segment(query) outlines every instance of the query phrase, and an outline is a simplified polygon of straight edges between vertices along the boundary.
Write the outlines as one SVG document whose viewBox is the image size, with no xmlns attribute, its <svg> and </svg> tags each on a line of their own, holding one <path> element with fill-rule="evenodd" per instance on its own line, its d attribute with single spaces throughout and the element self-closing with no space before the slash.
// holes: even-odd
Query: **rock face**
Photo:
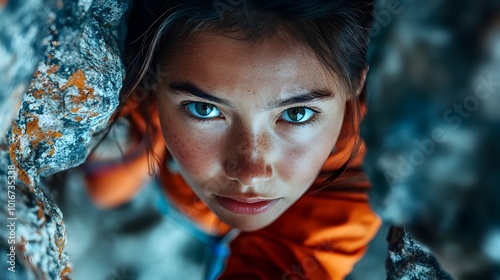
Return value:
<svg viewBox="0 0 500 280">
<path fill-rule="evenodd" d="M 412 236 L 430 248 L 445 268 L 461 279 L 492 279 L 500 276 L 500 180 L 498 173 L 500 166 L 500 41 L 500 1 L 483 1 L 479 3 L 472 1 L 386 1 L 376 1 L 375 20 L 369 51 L 370 72 L 368 77 L 369 109 L 362 130 L 368 149 L 364 165 L 374 186 L 372 193 L 374 207 L 385 220 L 404 226 Z"/>
<path fill-rule="evenodd" d="M 40 43 L 45 36 L 49 25 L 53 23 L 55 19 L 55 1 L 29 0 L 25 1 L 15 0 L 11 0 L 7 3 L 0 0 L 0 74 L 0 85 L 0 110 L 2 117 L 2 122 L 0 122 L 0 134 L 3 139 L 19 107 L 24 93 L 32 78 L 34 70 L 43 52 L 43 47 Z"/>
<path fill-rule="evenodd" d="M 387 279 L 391 280 L 408 279 L 432 279 L 451 280 L 453 279 L 448 273 L 441 269 L 435 257 L 412 239 L 401 227 L 394 227 L 393 225 L 390 229 L 387 239 L 389 246 L 388 258 L 386 263 L 387 275 Z"/>
<path fill-rule="evenodd" d="M 67 278 L 71 269 L 64 248 L 66 235 L 61 211 L 52 201 L 48 191 L 44 189 L 41 178 L 81 164 L 86 158 L 92 134 L 106 124 L 118 103 L 118 97 L 125 71 L 121 58 L 125 35 L 125 13 L 129 4 L 128 0 L 108 1 L 81 0 L 77 1 L 62 0 L 54 1 L 10 1 L 0 6 L 0 67 L 2 71 L 0 82 L 8 84 L 0 90 L 2 120 L 12 119 L 12 115 L 19 109 L 14 123 L 8 129 L 7 137 L 3 138 L 6 127 L 2 127 L 0 166 L 12 166 L 16 172 L 16 200 L 14 212 L 5 213 L 3 208 L 1 214 L 18 218 L 15 229 L 16 235 L 17 268 L 27 267 L 25 278 L 48 279 Z M 0 170 L 2 201 L 7 193 L 7 168 Z M 8 250 L 5 238 L 9 233 L 1 227 L 2 247 Z M 14 277 L 5 268 L 0 275 L 7 273 L 5 280 Z M 3 200 L 0 205 L 8 205 Z M 1 125 L 11 124 L 7 121 Z"/>
</svg>

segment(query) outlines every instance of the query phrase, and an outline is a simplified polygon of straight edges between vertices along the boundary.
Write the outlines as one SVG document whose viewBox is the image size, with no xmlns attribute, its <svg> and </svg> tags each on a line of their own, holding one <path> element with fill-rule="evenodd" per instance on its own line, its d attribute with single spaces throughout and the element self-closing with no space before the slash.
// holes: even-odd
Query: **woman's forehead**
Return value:
<svg viewBox="0 0 500 280">
<path fill-rule="evenodd" d="M 280 37 L 270 37 L 257 42 L 240 40 L 210 32 L 199 32 L 181 44 L 177 45 L 164 62 L 163 66 L 170 73 L 169 78 L 177 82 L 189 82 L 200 84 L 207 88 L 235 92 L 233 91 L 274 90 L 295 91 L 306 88 L 328 88 L 333 91 L 338 91 L 338 80 L 327 71 L 316 57 L 313 52 L 296 42 Z"/>
</svg>

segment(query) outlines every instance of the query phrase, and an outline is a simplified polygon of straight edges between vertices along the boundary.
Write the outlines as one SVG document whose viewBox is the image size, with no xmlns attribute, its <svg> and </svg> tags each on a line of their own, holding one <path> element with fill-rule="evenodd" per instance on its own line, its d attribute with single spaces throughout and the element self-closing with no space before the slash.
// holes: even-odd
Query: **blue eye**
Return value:
<svg viewBox="0 0 500 280">
<path fill-rule="evenodd" d="M 295 107 L 286 110 L 282 112 L 281 117 L 284 120 L 293 124 L 301 123 L 305 123 L 306 122 L 314 116 L 316 112 L 311 109 L 304 107 Z"/>
<path fill-rule="evenodd" d="M 202 119 L 209 119 L 219 117 L 221 114 L 220 110 L 215 106 L 211 104 L 200 102 L 191 102 L 184 106 L 190 114 L 191 113 L 194 117 Z"/>
</svg>

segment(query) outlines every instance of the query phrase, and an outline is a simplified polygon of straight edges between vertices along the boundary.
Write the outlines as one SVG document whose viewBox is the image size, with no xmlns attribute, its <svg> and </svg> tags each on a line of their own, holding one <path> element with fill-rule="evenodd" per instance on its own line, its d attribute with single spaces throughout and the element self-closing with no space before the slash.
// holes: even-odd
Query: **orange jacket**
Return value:
<svg viewBox="0 0 500 280">
<path fill-rule="evenodd" d="M 365 149 L 363 145 L 360 152 L 340 179 L 342 183 L 324 190 L 316 194 L 306 194 L 287 210 L 283 215 L 270 225 L 258 231 L 240 233 L 230 244 L 231 252 L 225 269 L 219 279 L 342 279 L 350 273 L 354 265 L 363 255 L 369 242 L 376 233 L 380 225 L 380 220 L 369 207 L 367 191 L 370 186 L 366 176 L 359 170 Z M 136 144 L 125 155 L 125 161 L 92 171 L 87 176 L 87 184 L 91 196 L 97 204 L 110 207 L 130 200 L 148 178 L 148 157 L 144 145 Z M 180 175 L 171 173 L 166 166 L 160 169 L 159 176 L 165 191 L 177 208 L 209 234 L 225 234 L 230 230 L 229 226 L 220 221 L 214 213 L 194 194 Z M 355 120 L 352 127 L 345 121 L 336 148 L 336 152 L 328 158 L 322 170 L 336 170 L 349 156 L 354 143 L 353 135 L 357 133 L 359 120 Z M 164 162 L 168 155 L 159 128 L 159 121 L 154 110 L 144 110 L 152 115 L 151 123 L 153 137 L 152 144 L 155 154 Z M 136 133 L 144 135 L 146 124 L 138 107 L 127 106 L 124 112 L 132 122 Z M 313 187 L 321 182 L 319 177 Z M 137 143 L 145 142 L 138 138 Z"/>
</svg>

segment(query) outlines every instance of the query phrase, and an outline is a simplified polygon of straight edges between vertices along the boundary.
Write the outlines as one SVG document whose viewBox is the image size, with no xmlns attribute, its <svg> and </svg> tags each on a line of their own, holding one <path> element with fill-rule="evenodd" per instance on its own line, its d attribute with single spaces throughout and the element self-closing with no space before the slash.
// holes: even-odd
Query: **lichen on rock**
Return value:
<svg viewBox="0 0 500 280">
<path fill-rule="evenodd" d="M 0 68 L 26 58 L 31 63 L 25 63 L 21 69 L 12 66 L 8 69 L 13 75 L 1 78 L 7 79 L 9 87 L 3 88 L 0 97 L 8 97 L 12 100 L 1 99 L 1 105 L 11 109 L 5 115 L 7 121 L 19 107 L 16 118 L 6 137 L 1 140 L 0 161 L 3 166 L 14 165 L 18 174 L 17 191 L 18 238 L 17 251 L 22 260 L 21 264 L 36 279 L 63 279 L 69 277 L 70 263 L 64 249 L 66 237 L 62 214 L 43 185 L 41 178 L 83 163 L 88 154 L 88 148 L 93 132 L 106 125 L 117 105 L 125 72 L 121 58 L 125 36 L 125 15 L 129 4 L 128 0 L 112 1 L 71 1 L 61 0 L 44 2 L 32 0 L 26 2 L 10 1 L 0 10 L 0 36 L 5 36 L 3 32 L 9 23 L 17 30 L 34 30 L 35 35 L 23 39 L 30 43 L 22 46 L 4 44 L 6 40 L 2 37 L 0 50 L 11 61 L 0 63 Z M 24 57 L 21 47 L 28 48 L 29 57 Z M 1 182 L 6 182 L 6 175 L 0 171 Z M 16 38 L 22 33 L 6 35 Z M 2 183 L 2 193 L 7 187 Z M 29 87 L 27 82 L 32 75 Z"/>
</svg>

